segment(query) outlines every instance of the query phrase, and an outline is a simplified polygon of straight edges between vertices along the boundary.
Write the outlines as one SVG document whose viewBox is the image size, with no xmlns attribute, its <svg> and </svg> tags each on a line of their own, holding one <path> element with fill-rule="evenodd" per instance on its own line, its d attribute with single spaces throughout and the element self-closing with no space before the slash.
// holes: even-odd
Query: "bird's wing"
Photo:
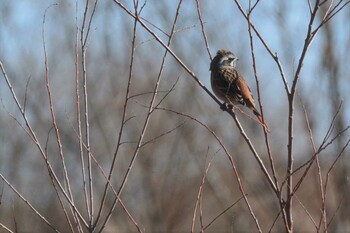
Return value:
<svg viewBox="0 0 350 233">
<path fill-rule="evenodd" d="M 229 99 L 233 99 L 234 101 L 239 103 L 243 105 L 245 105 L 245 104 L 241 89 L 240 88 L 237 84 L 237 81 L 239 76 L 238 72 L 233 69 L 224 69 L 221 74 L 223 83 L 222 87 L 222 91 L 225 92 L 227 97 L 229 97 Z"/>
<path fill-rule="evenodd" d="M 248 107 L 253 110 L 256 115 L 255 111 L 258 113 L 256 109 L 255 101 L 254 101 L 252 93 L 249 87 L 244 79 L 240 76 L 236 81 L 236 84 L 240 91 L 245 103 L 247 106 Z"/>
</svg>

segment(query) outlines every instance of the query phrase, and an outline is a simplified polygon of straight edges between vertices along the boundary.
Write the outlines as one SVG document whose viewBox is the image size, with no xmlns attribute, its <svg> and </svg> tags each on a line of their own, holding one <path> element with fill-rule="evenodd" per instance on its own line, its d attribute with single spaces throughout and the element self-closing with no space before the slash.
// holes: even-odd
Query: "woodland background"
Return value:
<svg viewBox="0 0 350 233">
<path fill-rule="evenodd" d="M 2 64 L 0 79 L 0 232 L 241 232 L 350 232 L 349 140 L 350 108 L 349 94 L 350 86 L 350 10 L 349 1 L 282 1 L 262 0 L 257 2 L 243 1 L 139 1 L 59 1 L 1 0 L 0 5 L 0 60 Z M 284 222 L 281 212 L 281 199 L 277 198 L 242 132 L 231 115 L 221 110 L 219 106 L 197 82 L 196 78 L 211 91 L 209 79 L 210 52 L 212 56 L 221 48 L 229 49 L 239 57 L 238 68 L 250 86 L 256 101 L 261 100 L 265 120 L 272 131 L 266 135 L 260 125 L 239 111 L 235 111 L 238 121 L 271 176 L 274 172 L 285 201 L 288 162 L 293 157 L 293 187 L 301 182 L 293 196 L 292 209 L 293 228 Z M 316 28 L 333 7 L 339 11 L 319 29 L 305 55 L 298 78 L 293 109 L 293 152 L 288 153 L 289 104 L 284 80 L 291 86 L 298 68 L 313 8 L 319 4 L 312 27 Z M 169 49 L 193 72 L 193 76 L 168 52 L 162 65 L 166 49 L 138 22 L 126 12 L 120 3 L 134 15 L 136 7 L 140 19 L 167 45 L 177 11 L 178 15 Z M 247 12 L 251 9 L 250 20 L 271 50 L 276 53 L 284 72 L 283 77 L 275 61 L 255 32 L 250 29 L 237 3 Z M 122 190 L 120 197 L 126 210 L 122 208 L 110 188 L 105 196 L 106 178 L 112 169 L 110 185 L 117 191 Z M 251 209 L 247 208 L 243 193 L 249 202 Z M 240 191 L 237 176 L 244 190 Z M 57 175 L 52 179 L 52 170 Z"/>
</svg>

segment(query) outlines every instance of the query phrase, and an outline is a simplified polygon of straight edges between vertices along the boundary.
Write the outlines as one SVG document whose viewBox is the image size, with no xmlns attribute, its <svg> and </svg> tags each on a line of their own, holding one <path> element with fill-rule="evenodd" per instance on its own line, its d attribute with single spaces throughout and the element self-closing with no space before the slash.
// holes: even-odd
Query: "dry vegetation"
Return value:
<svg viewBox="0 0 350 233">
<path fill-rule="evenodd" d="M 2 105 L 0 111 L 0 232 L 350 232 L 349 135 L 349 116 L 350 30 L 348 24 L 350 17 L 350 1 L 341 0 L 265 1 L 154 1 L 64 1 L 51 5 L 46 1 L 24 1 L 4 1 L 0 3 L 1 18 L 0 37 L 0 95 Z M 218 100 L 211 92 L 209 81 L 209 63 L 216 50 L 222 48 L 230 49 L 240 57 L 239 67 L 252 89 L 260 109 L 272 132 L 268 133 L 243 109 L 222 111 Z"/>
</svg>

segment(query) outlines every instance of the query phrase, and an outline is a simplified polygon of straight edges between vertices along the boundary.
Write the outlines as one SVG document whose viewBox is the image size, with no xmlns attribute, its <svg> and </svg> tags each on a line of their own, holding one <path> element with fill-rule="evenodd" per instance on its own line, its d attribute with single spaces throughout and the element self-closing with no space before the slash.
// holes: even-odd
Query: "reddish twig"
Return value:
<svg viewBox="0 0 350 233">
<path fill-rule="evenodd" d="M 98 222 L 99 222 L 107 195 L 108 188 L 108 184 L 110 181 L 114 170 L 117 157 L 121 143 L 122 136 L 124 131 L 126 112 L 128 106 L 128 102 L 130 93 L 130 89 L 133 78 L 134 52 L 135 54 L 136 44 L 137 21 L 136 18 L 134 21 L 133 28 L 131 52 L 130 64 L 129 69 L 128 82 L 126 90 L 121 121 L 121 126 L 119 130 L 117 144 L 116 149 L 114 153 L 111 165 L 109 171 L 107 182 L 106 182 L 99 209 L 94 225 L 97 226 Z M 107 217 L 104 221 L 103 225 L 101 228 L 100 233 L 102 230 L 106 225 L 116 204 L 118 199 L 115 199 Z M 135 10 L 136 14 L 138 14 L 136 8 Z"/>
<path fill-rule="evenodd" d="M 126 173 L 125 174 L 119 189 L 116 195 L 120 196 L 123 190 L 130 173 L 138 155 L 143 141 L 144 136 L 148 127 L 151 115 L 154 109 L 155 100 L 157 95 L 158 90 L 162 75 L 166 58 L 168 54 L 168 51 L 165 51 L 156 83 L 154 89 L 154 93 L 151 99 L 149 106 L 147 115 L 142 129 L 139 137 L 138 142 Z M 134 3 L 135 14 L 134 27 L 132 47 L 132 59 L 130 64 L 132 67 L 133 59 L 133 55 L 135 48 L 135 44 L 136 28 L 137 22 L 140 22 L 139 14 L 138 9 L 138 2 L 139 1 L 135 0 Z M 167 46 L 169 47 L 171 43 L 175 30 L 175 28 L 182 2 L 182 0 L 180 0 L 177 9 L 172 27 L 171 33 L 168 42 Z M 108 222 L 115 207 L 119 199 L 115 198 L 111 207 L 101 227 L 100 232 L 102 232 Z M 132 75 L 132 69 L 130 69 L 130 75 Z"/>
<path fill-rule="evenodd" d="M 196 0 L 197 12 L 201 27 L 202 33 L 206 48 L 207 48 L 207 51 L 210 58 L 211 61 L 212 59 L 212 55 L 210 51 L 208 40 L 205 32 L 204 25 L 202 18 L 200 7 L 200 5 L 199 0 Z"/>
<path fill-rule="evenodd" d="M 279 70 L 284 86 L 286 93 L 289 93 L 289 87 L 283 68 L 279 59 L 277 53 L 273 52 L 271 48 L 268 45 L 262 36 L 253 23 L 249 20 L 248 19 L 248 14 L 246 13 L 241 5 L 238 0 L 234 0 L 235 3 L 241 13 L 250 25 L 253 30 L 259 39 L 261 43 L 262 43 L 266 50 L 274 60 Z"/>
<path fill-rule="evenodd" d="M 142 231 L 139 226 L 139 225 L 134 218 L 130 213 L 130 212 L 127 208 L 124 203 L 121 199 L 120 196 L 117 195 L 117 192 L 111 183 L 109 179 L 108 181 L 108 176 L 104 171 L 102 167 L 92 152 L 91 153 L 91 157 L 94 162 L 101 173 L 102 175 L 105 179 L 112 191 L 115 196 L 119 200 L 120 204 L 125 212 L 138 230 L 138 232 L 140 232 L 141 233 Z M 77 136 L 77 137 L 81 137 L 74 127 L 72 126 L 73 129 Z M 86 143 L 85 145 L 82 139 L 81 140 L 82 142 L 85 149 L 86 149 Z"/>
<path fill-rule="evenodd" d="M 292 175 L 298 171 L 302 168 L 307 165 L 307 166 L 303 174 L 299 180 L 296 184 L 293 189 L 293 194 L 297 191 L 305 177 L 306 177 L 313 162 L 318 155 L 329 146 L 338 138 L 349 129 L 350 129 L 350 126 L 348 126 L 344 129 L 339 132 L 331 139 L 330 138 L 331 135 L 334 129 L 334 125 L 336 118 L 339 113 L 342 103 L 341 103 L 338 108 L 336 113 L 335 113 L 326 134 L 325 135 L 322 142 L 317 150 L 311 158 L 306 162 L 293 171 L 291 175 Z"/>
<path fill-rule="evenodd" d="M 182 68 L 183 67 L 190 76 L 190 77 L 194 79 L 197 83 L 219 106 L 222 106 L 222 103 L 217 99 L 215 95 L 210 92 L 209 90 L 196 76 L 168 46 L 139 18 L 127 8 L 118 0 L 112 0 L 119 6 L 129 15 L 135 19 L 137 19 L 141 26 L 151 34 L 173 57 L 179 64 Z M 254 149 L 253 151 L 252 149 L 253 155 L 255 152 L 255 155 L 259 157 L 258 161 L 260 166 L 264 168 L 263 169 L 264 173 L 268 175 L 268 179 L 270 184 L 274 191 L 276 191 L 276 188 L 265 167 L 250 141 L 246 134 L 244 135 L 247 137 L 246 141 L 250 143 L 249 147 Z M 235 114 L 229 109 L 225 110 L 232 116 Z"/>
<path fill-rule="evenodd" d="M 162 137 L 171 133 L 177 129 L 181 127 L 186 123 L 184 122 L 183 122 L 179 124 L 178 125 L 171 129 L 166 131 L 167 132 L 162 133 L 151 139 L 147 141 L 142 143 L 140 146 L 141 147 L 143 147 L 150 143 L 152 143 L 156 141 L 158 139 Z"/>
<path fill-rule="evenodd" d="M 302 104 L 305 117 L 307 128 L 309 133 L 310 141 L 315 156 L 318 174 L 319 184 L 321 199 L 321 201 L 324 200 L 323 179 L 322 181 L 321 166 L 319 161 L 319 157 L 316 148 L 313 138 L 313 135 L 309 121 L 309 118 L 306 110 L 304 104 L 303 106 Z M 323 219 L 326 224 L 326 212 L 324 211 L 322 211 L 322 213 L 318 226 L 316 224 L 316 228 L 318 232 L 319 231 L 322 220 Z M 313 160 L 311 160 L 309 166 L 311 167 Z"/>
<path fill-rule="evenodd" d="M 256 83 L 258 98 L 259 107 L 261 112 L 263 121 L 264 121 L 263 107 L 262 104 L 260 89 L 259 80 L 257 73 L 256 62 L 254 50 L 253 36 L 251 30 L 251 26 L 252 24 L 250 20 L 250 15 L 252 12 L 255 6 L 258 4 L 259 0 L 258 0 L 252 8 L 250 7 L 251 3 L 251 1 L 249 1 L 249 13 L 247 18 L 248 26 L 248 32 L 250 40 L 251 56 L 252 54 L 253 67 L 254 75 Z M 264 130 L 265 138 L 265 142 L 269 158 L 271 168 L 274 180 L 275 185 L 277 190 L 276 191 L 280 193 L 278 181 L 275 168 L 269 141 L 268 139 L 268 135 L 266 130 Z"/>
<path fill-rule="evenodd" d="M 202 196 L 202 192 L 203 192 L 204 185 L 206 178 L 208 172 L 212 161 L 213 161 L 214 157 L 213 157 L 209 162 L 206 168 L 202 177 L 202 180 L 198 191 L 197 198 L 195 206 L 193 213 L 191 229 L 191 233 L 195 232 L 194 231 L 196 215 L 198 205 L 200 201 L 200 197 Z M 201 226 L 201 231 L 204 230 Z"/>
<path fill-rule="evenodd" d="M 78 11 L 78 2 L 76 2 L 76 12 L 75 25 L 76 29 L 75 40 L 75 84 L 76 106 L 76 114 L 78 129 L 78 133 L 80 157 L 81 170 L 82 174 L 83 187 L 85 207 L 86 207 L 87 215 L 90 216 L 90 211 L 88 194 L 87 190 L 86 177 L 85 169 L 84 154 L 83 148 L 82 129 L 80 105 L 80 92 L 79 71 L 79 39 L 78 17 L 77 19 Z"/>
<path fill-rule="evenodd" d="M 72 202 L 73 203 L 74 203 L 74 199 L 71 188 L 67 169 L 65 159 L 63 152 L 62 144 L 60 136 L 59 129 L 56 119 L 56 115 L 55 114 L 51 88 L 49 74 L 49 66 L 46 47 L 45 36 L 45 24 L 46 14 L 48 10 L 49 9 L 53 6 L 57 6 L 59 4 L 53 4 L 46 8 L 43 18 L 42 27 L 42 37 L 44 54 L 45 72 L 45 82 L 49 100 L 49 104 L 51 116 L 53 127 L 55 131 L 56 139 L 60 157 L 63 170 L 64 179 L 66 188 L 69 196 Z M 81 229 L 81 224 L 80 226 L 79 218 L 75 210 L 71 205 L 70 208 L 73 214 L 76 223 L 79 229 Z M 46 158 L 48 159 L 47 155 Z M 62 209 L 65 210 L 65 208 Z"/>
<path fill-rule="evenodd" d="M 97 5 L 98 0 L 96 0 L 93 9 L 92 13 L 89 20 L 86 35 L 85 32 L 88 12 L 90 1 L 91 0 L 87 0 L 86 3 L 84 13 L 81 30 L 80 39 L 82 56 L 81 60 L 82 64 L 83 90 L 84 111 L 85 123 L 85 137 L 87 148 L 86 147 L 87 153 L 87 162 L 89 190 L 88 204 L 87 202 L 88 207 L 89 229 L 93 228 L 93 222 L 94 212 L 93 205 L 94 207 L 93 187 L 92 174 L 91 159 L 90 136 L 89 113 L 88 101 L 87 78 L 86 62 L 87 44 L 89 36 L 92 21 Z"/>
<path fill-rule="evenodd" d="M 74 230 L 72 224 L 65 206 L 63 201 L 60 195 L 59 196 L 59 191 L 57 186 L 54 181 L 53 177 L 51 173 L 49 173 L 51 183 L 54 188 L 56 195 L 58 199 L 60 205 L 62 209 L 68 224 L 71 232 L 74 233 Z M 48 145 L 50 134 L 53 128 L 53 125 L 48 132 L 47 135 L 47 137 L 45 145 L 45 153 L 46 159 L 48 156 Z M 78 227 L 79 232 L 82 232 L 81 226 L 79 224 Z"/>
<path fill-rule="evenodd" d="M 317 31 L 312 32 L 312 27 L 316 17 L 319 7 L 319 0 L 316 0 L 314 8 L 310 16 L 310 19 L 308 25 L 308 29 L 301 54 L 299 60 L 290 91 L 288 95 L 289 108 L 288 121 L 288 154 L 287 177 L 287 202 L 286 208 L 288 223 L 288 230 L 293 232 L 293 213 L 292 209 L 293 183 L 292 175 L 294 163 L 293 141 L 294 137 L 294 110 L 295 100 L 294 102 L 298 82 L 300 78 L 300 74 L 303 63 L 307 53 L 308 49 L 316 35 Z"/>
<path fill-rule="evenodd" d="M 60 232 L 41 214 L 40 213 L 26 198 L 22 195 L 21 194 L 8 180 L 0 173 L 0 178 L 5 182 L 7 186 L 11 188 L 11 189 L 26 205 L 43 221 L 53 230 L 56 232 Z"/>
<path fill-rule="evenodd" d="M 344 193 L 334 213 L 331 217 L 329 223 L 328 221 L 328 225 L 327 223 L 325 227 L 325 231 L 326 233 L 328 229 L 333 220 L 340 208 L 341 208 L 342 204 L 343 201 L 346 196 L 346 194 Z"/>
<path fill-rule="evenodd" d="M 220 106 L 223 104 L 217 99 L 215 95 L 210 92 L 209 90 L 196 76 L 185 64 L 169 47 L 166 43 L 161 40 L 157 34 L 152 31 L 143 21 L 127 8 L 118 0 L 113 0 L 116 4 L 122 8 L 126 13 L 138 21 L 144 29 L 150 33 L 160 44 L 162 46 L 166 49 L 179 64 L 180 66 L 184 68 L 191 78 L 193 78 L 206 93 Z"/>
<path fill-rule="evenodd" d="M 241 200 L 244 198 L 243 196 L 241 197 L 236 201 L 232 204 L 219 214 L 211 221 L 202 229 L 205 230 L 213 223 L 224 214 L 234 206 Z"/>
<path fill-rule="evenodd" d="M 220 145 L 223 149 L 230 162 L 232 168 L 235 174 L 236 179 L 239 186 L 239 189 L 241 193 L 244 198 L 245 202 L 252 217 L 259 232 L 262 232 L 257 218 L 256 217 L 246 196 L 241 181 L 239 174 L 232 156 L 228 151 L 226 147 L 215 133 L 215 132 L 211 130 L 208 126 L 197 119 L 187 114 L 164 108 L 157 108 L 157 109 L 166 111 L 174 113 L 188 118 L 198 123 L 209 131 L 211 134 Z M 239 123 L 238 121 L 239 126 L 241 127 Z M 237 118 L 236 119 L 238 122 Z"/>
<path fill-rule="evenodd" d="M 325 212 L 327 196 L 328 185 L 330 174 L 335 165 L 339 159 L 343 154 L 345 150 L 348 146 L 350 143 L 350 138 L 343 147 L 330 167 L 327 172 L 326 177 L 325 183 L 323 189 L 324 187 L 324 198 L 322 201 L 322 212 Z M 333 218 L 336 213 L 338 211 L 336 211 L 332 217 L 330 221 L 326 226 L 325 224 L 325 229 L 326 231 L 328 227 Z M 338 210 L 340 207 L 340 203 L 337 209 Z"/>
<path fill-rule="evenodd" d="M 79 218 L 84 224 L 87 228 L 87 224 L 86 222 L 72 201 L 66 191 L 59 180 L 48 159 L 39 141 L 37 136 L 30 123 L 26 114 L 25 113 L 23 108 L 19 102 L 17 96 L 11 83 L 8 77 L 5 69 L 1 61 L 0 62 L 0 68 L 1 70 L 6 83 L 11 93 L 13 100 L 14 100 L 17 107 L 20 112 L 23 119 L 28 130 L 25 130 L 27 131 L 30 138 L 39 150 L 40 154 L 44 160 L 45 161 L 48 172 L 52 181 L 58 185 L 59 189 L 62 193 L 68 202 L 71 208 L 73 208 L 75 212 Z"/>
</svg>

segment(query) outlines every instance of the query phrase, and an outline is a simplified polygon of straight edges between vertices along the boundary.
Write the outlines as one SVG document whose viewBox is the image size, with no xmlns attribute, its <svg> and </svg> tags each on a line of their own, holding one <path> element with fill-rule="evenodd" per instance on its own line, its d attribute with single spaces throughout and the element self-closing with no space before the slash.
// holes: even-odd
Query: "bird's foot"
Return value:
<svg viewBox="0 0 350 233">
<path fill-rule="evenodd" d="M 228 104 L 225 102 L 221 104 L 220 109 L 224 111 L 230 110 L 234 110 L 234 105 L 229 103 Z"/>
<path fill-rule="evenodd" d="M 228 107 L 225 102 L 221 104 L 220 109 L 223 111 L 227 111 Z"/>
</svg>

